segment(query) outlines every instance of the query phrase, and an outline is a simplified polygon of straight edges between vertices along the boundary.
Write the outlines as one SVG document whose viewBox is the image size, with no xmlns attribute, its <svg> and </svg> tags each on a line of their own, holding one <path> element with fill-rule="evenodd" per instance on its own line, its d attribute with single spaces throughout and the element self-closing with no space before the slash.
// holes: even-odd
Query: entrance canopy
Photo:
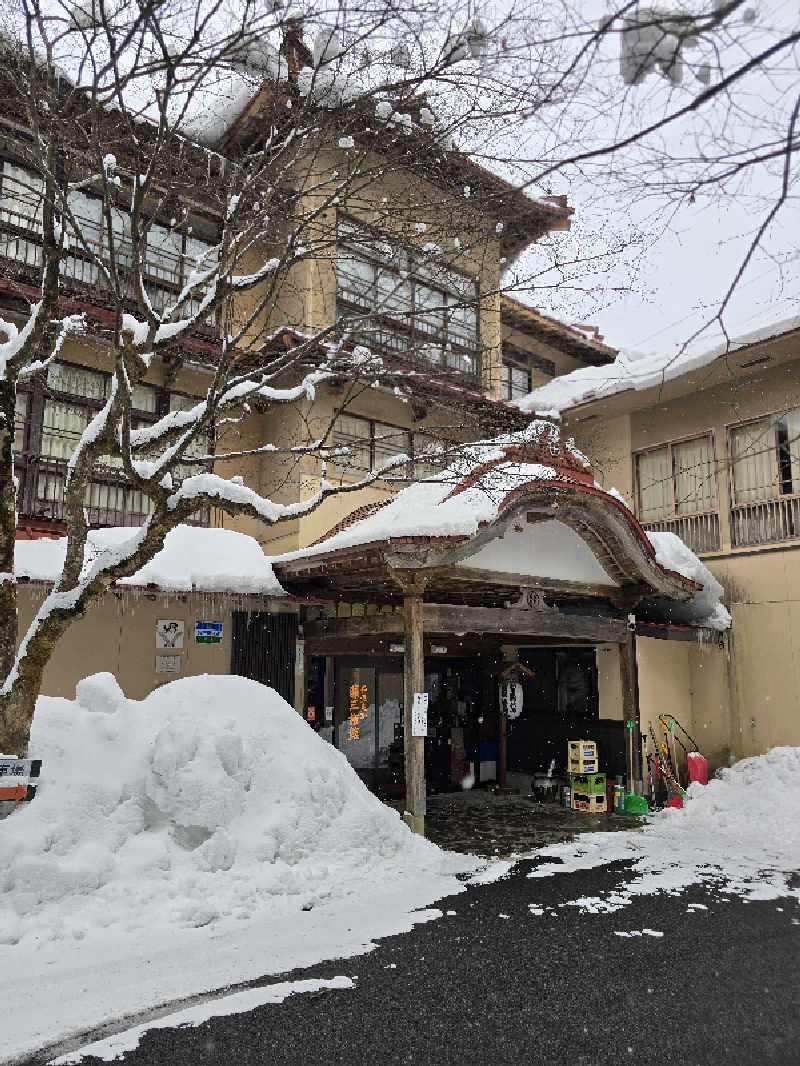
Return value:
<svg viewBox="0 0 800 1066">
<path fill-rule="evenodd" d="M 610 618 L 623 616 L 643 600 L 691 602 L 700 585 L 660 565 L 647 535 L 621 499 L 597 487 L 588 462 L 572 445 L 561 443 L 557 425 L 537 419 L 523 433 L 465 447 L 464 456 L 441 474 L 410 486 L 388 501 L 358 510 L 315 545 L 274 560 L 275 571 L 285 590 L 301 596 L 388 604 L 399 603 L 413 585 L 428 603 L 522 610 L 563 609 L 573 615 L 584 610 Z"/>
<path fill-rule="evenodd" d="M 276 575 L 287 592 L 332 604 L 327 611 L 310 612 L 304 624 L 304 651 L 315 656 L 403 654 L 403 725 L 407 820 L 417 832 L 424 831 L 425 773 L 423 735 L 415 731 L 412 709 L 425 690 L 424 653 L 466 656 L 489 653 L 501 661 L 525 644 L 618 644 L 623 716 L 630 728 L 629 781 L 641 778 L 632 612 L 644 601 L 664 610 L 691 604 L 703 590 L 698 582 L 659 563 L 652 543 L 622 500 L 596 485 L 589 463 L 570 442 L 562 443 L 557 425 L 538 419 L 519 434 L 466 446 L 458 461 L 442 473 L 404 489 L 389 501 L 359 509 L 315 546 L 272 560 Z M 498 781 L 505 781 L 505 712 L 500 708 L 498 728 Z M 339 601 L 361 606 L 348 617 L 339 617 Z M 680 551 L 667 557 L 681 561 Z"/>
</svg>

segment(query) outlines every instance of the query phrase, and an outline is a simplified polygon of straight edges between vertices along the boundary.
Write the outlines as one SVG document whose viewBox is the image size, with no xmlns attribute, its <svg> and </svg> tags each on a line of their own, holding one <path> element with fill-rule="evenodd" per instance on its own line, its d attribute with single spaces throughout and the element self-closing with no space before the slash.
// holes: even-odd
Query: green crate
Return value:
<svg viewBox="0 0 800 1066">
<path fill-rule="evenodd" d="M 574 774 L 570 774 L 571 785 L 572 791 L 590 795 L 606 796 L 606 789 L 607 775 L 604 773 L 582 774 Z"/>
</svg>

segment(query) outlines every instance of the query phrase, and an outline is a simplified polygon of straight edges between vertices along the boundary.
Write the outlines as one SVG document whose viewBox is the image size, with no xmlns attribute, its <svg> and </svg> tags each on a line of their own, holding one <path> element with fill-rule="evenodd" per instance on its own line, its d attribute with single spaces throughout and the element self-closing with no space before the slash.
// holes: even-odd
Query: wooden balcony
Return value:
<svg viewBox="0 0 800 1066">
<path fill-rule="evenodd" d="M 691 550 L 698 554 L 720 550 L 720 539 L 719 518 L 717 513 L 703 513 L 694 515 L 682 516 L 650 522 L 643 522 L 642 526 L 646 531 L 669 532 L 677 534 Z"/>
<path fill-rule="evenodd" d="M 731 539 L 732 547 L 745 547 L 800 538 L 800 496 L 782 497 L 738 505 L 731 508 Z"/>
<path fill-rule="evenodd" d="M 41 285 L 42 255 L 41 236 L 34 218 L 0 207 L 0 277 L 35 288 Z M 100 309 L 112 309 L 115 305 L 111 286 L 105 273 L 92 256 L 108 263 L 108 249 L 102 241 L 88 239 L 86 251 L 74 241 L 62 260 L 60 266 L 62 295 Z M 154 310 L 161 314 L 176 300 L 183 287 L 188 267 L 182 256 L 160 249 L 146 254 L 143 269 L 145 292 Z M 130 309 L 135 311 L 139 299 L 134 287 L 133 250 L 129 241 L 117 238 L 115 245 L 117 268 L 122 295 L 130 302 Z M 212 311 L 193 331 L 192 335 L 207 341 L 217 340 L 217 313 Z M 183 318 L 200 311 L 200 299 L 194 299 L 186 303 Z"/>
</svg>

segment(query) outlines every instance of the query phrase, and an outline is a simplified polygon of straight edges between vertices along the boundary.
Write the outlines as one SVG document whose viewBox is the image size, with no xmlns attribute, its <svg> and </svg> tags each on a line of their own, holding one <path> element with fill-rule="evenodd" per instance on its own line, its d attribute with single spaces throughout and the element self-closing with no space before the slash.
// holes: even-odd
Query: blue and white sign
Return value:
<svg viewBox="0 0 800 1066">
<path fill-rule="evenodd" d="M 204 620 L 195 622 L 195 642 L 199 644 L 220 644 L 222 640 L 223 628 L 222 622 Z"/>
</svg>

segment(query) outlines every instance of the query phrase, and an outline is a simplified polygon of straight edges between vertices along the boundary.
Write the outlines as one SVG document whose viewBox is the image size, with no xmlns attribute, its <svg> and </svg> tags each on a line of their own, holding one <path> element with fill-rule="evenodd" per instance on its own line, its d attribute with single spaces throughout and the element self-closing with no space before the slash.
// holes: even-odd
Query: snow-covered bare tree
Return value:
<svg viewBox="0 0 800 1066">
<path fill-rule="evenodd" d="M 24 0 L 5 6 L 0 79 L 4 101 L 0 124 L 2 300 L 0 359 L 0 750 L 24 753 L 45 667 L 65 630 L 116 580 L 134 573 L 159 551 L 169 530 L 206 507 L 275 524 L 310 512 L 331 494 L 354 491 L 409 466 L 406 455 L 391 454 L 373 471 L 334 484 L 326 478 L 334 419 L 362 389 L 386 384 L 411 399 L 429 376 L 485 375 L 493 359 L 478 347 L 477 317 L 498 307 L 498 255 L 514 256 L 526 243 L 568 219 L 564 203 L 529 199 L 471 162 L 456 144 L 512 108 L 515 88 L 501 89 L 486 58 L 505 32 L 458 4 L 446 13 L 428 0 L 403 8 L 383 1 L 330 9 L 247 0 Z M 15 432 L 26 387 L 48 378 L 58 356 L 78 345 L 112 376 L 95 412 L 63 458 L 61 519 L 68 546 L 63 570 L 26 633 L 19 633 L 13 549 L 23 487 Z M 126 543 L 88 558 L 89 500 L 96 470 L 111 467 L 124 491 L 138 494 L 143 522 Z M 269 412 L 308 401 L 329 382 L 339 397 L 326 425 L 298 440 L 236 445 L 235 428 L 251 411 Z M 142 426 L 137 397 L 156 364 L 166 377 L 193 360 L 209 373 L 207 393 L 185 409 L 162 412 Z M 256 491 L 237 474 L 237 462 L 256 455 L 318 462 L 315 491 L 290 500 Z M 353 298 L 312 314 L 319 272 L 333 271 L 337 256 Z M 407 255 L 413 254 L 419 284 L 410 303 Z M 402 348 L 403 366 L 376 355 Z M 469 277 L 452 264 L 471 263 Z M 352 221 L 336 220 L 344 207 Z"/>
</svg>

